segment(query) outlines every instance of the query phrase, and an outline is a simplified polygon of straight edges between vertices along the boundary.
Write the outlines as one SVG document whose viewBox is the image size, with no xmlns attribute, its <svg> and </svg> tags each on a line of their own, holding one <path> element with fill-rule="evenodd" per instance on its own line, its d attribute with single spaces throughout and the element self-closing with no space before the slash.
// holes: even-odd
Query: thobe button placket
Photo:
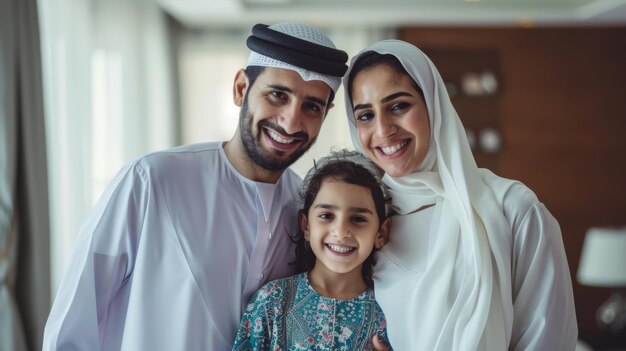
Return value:
<svg viewBox="0 0 626 351">
<path fill-rule="evenodd" d="M 264 275 L 265 274 L 261 273 L 259 275 L 259 281 L 263 280 Z"/>
</svg>

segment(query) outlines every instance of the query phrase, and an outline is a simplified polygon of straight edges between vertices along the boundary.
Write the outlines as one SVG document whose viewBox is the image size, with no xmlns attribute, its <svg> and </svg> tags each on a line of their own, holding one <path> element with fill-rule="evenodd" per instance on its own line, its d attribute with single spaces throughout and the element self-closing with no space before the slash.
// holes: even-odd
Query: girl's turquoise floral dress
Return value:
<svg viewBox="0 0 626 351">
<path fill-rule="evenodd" d="M 310 286 L 307 273 L 301 273 L 290 277 L 270 282 L 257 291 L 244 314 L 236 338 L 233 350 L 346 350 L 373 350 L 372 339 L 376 334 L 382 342 L 387 345 L 386 321 L 382 312 L 374 297 L 374 291 L 370 288 L 356 298 L 349 300 L 338 300 L 322 296 Z"/>
</svg>

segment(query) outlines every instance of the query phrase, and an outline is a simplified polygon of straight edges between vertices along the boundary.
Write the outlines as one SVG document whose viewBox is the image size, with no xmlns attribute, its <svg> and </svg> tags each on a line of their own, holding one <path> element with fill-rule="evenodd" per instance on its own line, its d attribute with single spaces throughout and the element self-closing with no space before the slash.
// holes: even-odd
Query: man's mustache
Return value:
<svg viewBox="0 0 626 351">
<path fill-rule="evenodd" d="M 302 131 L 291 134 L 287 133 L 283 128 L 269 121 L 265 120 L 264 121 L 260 121 L 258 124 L 259 128 L 268 127 L 266 128 L 272 129 L 285 136 L 286 136 L 299 139 L 304 143 L 306 143 L 309 139 L 308 134 Z"/>
</svg>

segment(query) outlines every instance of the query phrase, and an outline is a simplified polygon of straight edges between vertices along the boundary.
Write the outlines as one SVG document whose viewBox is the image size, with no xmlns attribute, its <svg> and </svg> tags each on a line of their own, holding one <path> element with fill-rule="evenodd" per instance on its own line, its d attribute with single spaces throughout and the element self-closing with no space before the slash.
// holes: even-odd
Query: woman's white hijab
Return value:
<svg viewBox="0 0 626 351">
<path fill-rule="evenodd" d="M 470 149 L 463 126 L 451 102 L 440 74 L 427 56 L 415 46 L 399 40 L 386 40 L 371 45 L 353 58 L 344 79 L 347 112 L 350 131 L 355 148 L 362 151 L 358 136 L 348 82 L 355 61 L 365 52 L 372 51 L 395 56 L 422 90 L 428 110 L 431 132 L 429 149 L 424 160 L 412 174 L 395 178 L 385 174 L 384 181 L 390 188 L 394 208 L 402 215 L 411 213 L 425 205 L 438 203 L 431 227 L 438 232 L 429 235 L 446 236 L 441 245 L 430 248 L 427 269 L 422 279 L 424 286 L 430 286 L 432 290 L 428 295 L 422 310 L 411 312 L 433 311 L 432 321 L 436 340 L 432 341 L 438 350 L 475 350 L 479 348 L 488 318 L 497 318 L 505 331 L 505 341 L 508 346 L 512 326 L 511 263 L 506 259 L 511 249 L 511 229 L 490 188 L 484 182 L 483 171 L 478 169 Z M 459 274 L 455 261 L 460 254 L 462 261 L 462 279 L 456 296 L 452 286 L 453 274 Z M 392 337 L 394 320 L 389 320 L 389 330 Z"/>
</svg>

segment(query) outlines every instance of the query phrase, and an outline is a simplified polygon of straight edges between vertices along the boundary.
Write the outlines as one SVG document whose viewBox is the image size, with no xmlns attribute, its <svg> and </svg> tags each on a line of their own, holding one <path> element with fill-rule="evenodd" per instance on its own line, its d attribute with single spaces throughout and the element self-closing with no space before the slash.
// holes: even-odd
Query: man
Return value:
<svg viewBox="0 0 626 351">
<path fill-rule="evenodd" d="M 72 259 L 63 279 L 46 326 L 43 350 L 228 350 L 232 347 L 242 311 L 253 293 L 265 282 L 293 274 L 294 251 L 289 234 L 297 232 L 296 191 L 301 180 L 288 168 L 314 143 L 346 67 L 347 55 L 318 30 L 305 25 L 283 23 L 271 26 L 256 25 L 247 43 L 251 51 L 247 68 L 236 73 L 233 92 L 235 104 L 241 107 L 240 124 L 231 141 L 190 145 L 147 155 L 128 165 L 115 177 L 81 230 Z"/>
</svg>

